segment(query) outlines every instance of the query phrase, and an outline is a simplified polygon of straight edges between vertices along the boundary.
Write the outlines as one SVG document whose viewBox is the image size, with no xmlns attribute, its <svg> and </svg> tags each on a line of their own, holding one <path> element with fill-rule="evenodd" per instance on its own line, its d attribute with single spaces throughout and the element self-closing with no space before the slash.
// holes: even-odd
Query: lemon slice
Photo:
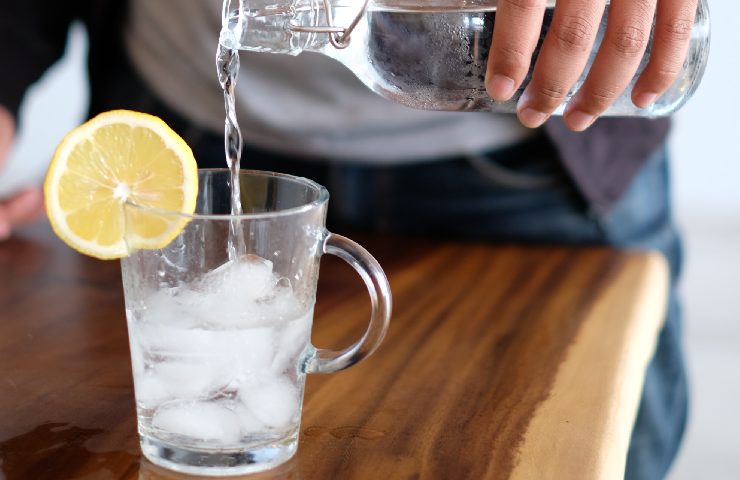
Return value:
<svg viewBox="0 0 740 480">
<path fill-rule="evenodd" d="M 198 190 L 197 167 L 192 151 L 184 141 L 158 117 L 122 109 L 101 114 L 67 134 L 58 147 L 49 166 L 44 185 L 46 209 L 51 224 L 56 234 L 71 247 L 80 252 L 101 259 L 121 258 L 127 255 L 127 243 L 124 237 L 137 248 L 157 249 L 166 246 L 186 225 L 187 217 L 175 215 L 159 215 L 145 207 L 176 212 L 193 213 Z M 127 201 L 142 207 L 125 219 L 124 205 Z"/>
</svg>

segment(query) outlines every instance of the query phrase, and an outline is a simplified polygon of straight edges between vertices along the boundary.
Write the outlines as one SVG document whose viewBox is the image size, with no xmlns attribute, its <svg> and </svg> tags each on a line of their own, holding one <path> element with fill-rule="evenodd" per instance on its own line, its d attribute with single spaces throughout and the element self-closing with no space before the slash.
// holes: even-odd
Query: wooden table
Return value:
<svg viewBox="0 0 740 480">
<path fill-rule="evenodd" d="M 622 478 L 630 431 L 634 420 L 646 365 L 652 353 L 663 314 L 667 285 L 666 265 L 658 255 L 590 249 L 503 246 L 392 239 L 360 238 L 386 268 L 394 295 L 394 316 L 386 341 L 373 357 L 344 373 L 309 377 L 298 456 L 278 470 L 251 478 L 312 479 L 579 479 Z M 76 254 L 55 239 L 46 225 L 22 230 L 15 239 L 0 245 L 0 479 L 164 479 L 183 478 L 155 467 L 140 456 L 119 266 L 117 262 L 99 262 Z M 323 260 L 313 342 L 326 348 L 346 345 L 362 331 L 370 307 L 363 286 L 346 265 L 327 257 Z"/>
</svg>

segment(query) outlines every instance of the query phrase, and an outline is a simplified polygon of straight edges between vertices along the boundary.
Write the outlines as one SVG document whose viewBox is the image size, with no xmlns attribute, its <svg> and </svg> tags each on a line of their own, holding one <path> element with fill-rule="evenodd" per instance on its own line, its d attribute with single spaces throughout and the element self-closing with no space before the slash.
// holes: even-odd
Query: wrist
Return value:
<svg viewBox="0 0 740 480">
<path fill-rule="evenodd" d="M 0 105 L 0 168 L 5 163 L 15 134 L 15 120 L 13 114 L 4 106 Z"/>
</svg>

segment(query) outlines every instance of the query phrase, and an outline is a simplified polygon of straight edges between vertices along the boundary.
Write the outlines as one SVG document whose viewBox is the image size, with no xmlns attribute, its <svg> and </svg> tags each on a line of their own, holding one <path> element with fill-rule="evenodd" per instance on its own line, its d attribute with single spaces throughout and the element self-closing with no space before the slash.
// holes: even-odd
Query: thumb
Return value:
<svg viewBox="0 0 740 480">
<path fill-rule="evenodd" d="M 15 121 L 13 116 L 8 109 L 0 105 L 0 169 L 3 167 L 8 157 L 15 133 Z"/>
</svg>

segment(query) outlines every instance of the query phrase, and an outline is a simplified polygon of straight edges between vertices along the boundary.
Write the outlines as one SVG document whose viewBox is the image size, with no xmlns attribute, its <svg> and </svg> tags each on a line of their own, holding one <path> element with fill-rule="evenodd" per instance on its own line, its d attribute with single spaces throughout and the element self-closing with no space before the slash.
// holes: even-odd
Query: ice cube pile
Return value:
<svg viewBox="0 0 740 480">
<path fill-rule="evenodd" d="M 142 307 L 127 311 L 137 407 L 144 429 L 156 437 L 187 439 L 192 443 L 204 442 L 226 446 L 286 432 L 297 427 L 302 399 L 303 375 L 298 369 L 299 359 L 309 345 L 313 309 L 301 306 L 288 280 L 273 272 L 272 263 L 257 256 L 247 256 L 236 262 L 229 262 L 203 276 L 198 282 L 154 292 L 142 301 L 133 303 Z"/>
</svg>

